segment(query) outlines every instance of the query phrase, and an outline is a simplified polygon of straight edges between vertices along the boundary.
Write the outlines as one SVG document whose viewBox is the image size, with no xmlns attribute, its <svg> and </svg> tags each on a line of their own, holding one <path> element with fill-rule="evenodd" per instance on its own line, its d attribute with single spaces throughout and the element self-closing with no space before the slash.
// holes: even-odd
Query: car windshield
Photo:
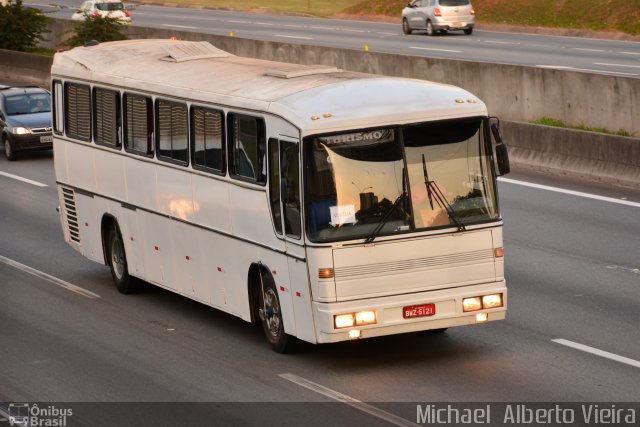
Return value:
<svg viewBox="0 0 640 427">
<path fill-rule="evenodd" d="M 24 94 L 9 96 L 6 99 L 6 107 L 7 115 L 18 115 L 45 112 L 51 112 L 50 94 L 46 93 L 32 93 L 30 94 Z"/>
<path fill-rule="evenodd" d="M 440 0 L 439 2 L 440 6 L 463 6 L 468 5 L 470 4 L 470 0 Z"/>
<path fill-rule="evenodd" d="M 106 2 L 104 3 L 96 3 L 96 8 L 101 11 L 116 11 L 123 10 L 124 8 L 123 3 L 117 2 Z"/>
<path fill-rule="evenodd" d="M 499 219 L 486 119 L 473 118 L 347 133 L 336 135 L 325 135 L 305 138 L 305 206 L 307 232 L 311 241 L 324 242 L 364 238 L 371 241 L 378 236 L 438 228 L 456 227 L 461 230 L 466 225 Z"/>
</svg>

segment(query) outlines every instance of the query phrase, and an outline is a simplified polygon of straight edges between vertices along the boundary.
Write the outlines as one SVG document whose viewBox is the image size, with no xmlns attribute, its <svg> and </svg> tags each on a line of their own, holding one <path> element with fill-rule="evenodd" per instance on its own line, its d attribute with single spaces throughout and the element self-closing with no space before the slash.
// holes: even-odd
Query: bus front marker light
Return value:
<svg viewBox="0 0 640 427">
<path fill-rule="evenodd" d="M 351 313 L 347 314 L 343 314 L 334 316 L 334 324 L 337 329 L 343 328 L 355 326 L 354 325 L 355 322 L 354 315 Z"/>
<path fill-rule="evenodd" d="M 318 273 L 318 278 L 323 279 L 330 279 L 334 278 L 334 269 L 332 268 L 319 268 Z"/>
<path fill-rule="evenodd" d="M 361 311 L 355 314 L 355 321 L 356 325 L 360 326 L 369 324 L 373 324 L 377 323 L 376 311 L 372 310 L 367 310 L 365 311 Z"/>
<path fill-rule="evenodd" d="M 486 313 L 479 313 L 477 314 L 476 315 L 476 323 L 480 323 L 488 321 L 488 314 Z"/>
<path fill-rule="evenodd" d="M 474 311 L 482 309 L 482 302 L 481 297 L 473 297 L 471 298 L 467 298 L 463 299 L 463 311 L 465 312 Z"/>
<path fill-rule="evenodd" d="M 503 258 L 505 253 L 503 247 L 499 247 L 494 249 L 494 257 L 497 258 Z"/>
<path fill-rule="evenodd" d="M 491 295 L 487 295 L 482 297 L 482 305 L 485 309 L 501 307 L 503 306 L 502 295 L 503 294 L 493 294 Z"/>
<path fill-rule="evenodd" d="M 359 330 L 350 330 L 348 333 L 349 338 L 352 339 L 357 339 L 361 337 L 361 331 Z"/>
</svg>

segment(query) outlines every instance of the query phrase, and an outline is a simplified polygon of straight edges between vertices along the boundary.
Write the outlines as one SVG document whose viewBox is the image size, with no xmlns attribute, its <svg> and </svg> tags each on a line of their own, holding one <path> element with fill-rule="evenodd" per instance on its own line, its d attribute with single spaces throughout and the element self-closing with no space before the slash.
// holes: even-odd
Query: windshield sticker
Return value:
<svg viewBox="0 0 640 427">
<path fill-rule="evenodd" d="M 330 224 L 335 227 L 336 226 L 340 226 L 346 224 L 353 224 L 357 223 L 355 205 L 351 204 L 352 205 L 348 205 L 330 206 L 330 212 L 331 220 Z"/>
</svg>

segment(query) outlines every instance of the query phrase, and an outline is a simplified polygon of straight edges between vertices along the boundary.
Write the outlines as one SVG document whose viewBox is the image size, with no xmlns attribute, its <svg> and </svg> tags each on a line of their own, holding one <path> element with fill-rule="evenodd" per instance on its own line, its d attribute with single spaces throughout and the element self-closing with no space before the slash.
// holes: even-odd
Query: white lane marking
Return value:
<svg viewBox="0 0 640 427">
<path fill-rule="evenodd" d="M 418 47 L 414 46 L 410 46 L 409 49 L 425 50 L 430 51 L 447 52 L 456 53 L 460 53 L 463 51 L 455 50 L 442 49 L 434 48 Z"/>
<path fill-rule="evenodd" d="M 581 48 L 570 48 L 573 50 L 583 51 L 590 52 L 606 52 L 606 50 L 597 49 Z"/>
<path fill-rule="evenodd" d="M 37 181 L 32 180 L 8 173 L 0 171 L 0 175 L 17 180 L 23 182 L 36 186 L 41 187 L 48 187 L 48 185 Z"/>
<path fill-rule="evenodd" d="M 614 265 L 609 265 L 608 264 L 607 269 L 617 269 L 632 273 L 636 274 L 640 274 L 640 269 L 638 268 L 631 268 L 622 266 Z"/>
<path fill-rule="evenodd" d="M 27 273 L 45 280 L 49 282 L 90 299 L 101 298 L 99 295 L 83 288 L 77 286 L 28 266 L 0 255 L 0 261 L 8 265 Z"/>
<path fill-rule="evenodd" d="M 162 24 L 162 26 L 166 27 L 184 29 L 196 29 L 197 27 L 193 26 L 171 25 L 173 24 L 171 24 Z"/>
<path fill-rule="evenodd" d="M 362 33 L 369 32 L 364 30 L 350 29 L 345 28 L 341 30 L 347 32 L 360 33 Z"/>
<path fill-rule="evenodd" d="M 226 22 L 235 23 L 246 24 L 250 23 L 249 21 L 239 20 L 229 20 Z"/>
<path fill-rule="evenodd" d="M 299 376 L 289 373 L 278 374 L 282 378 L 292 382 L 298 385 L 318 393 L 337 401 L 351 406 L 359 410 L 397 426 L 404 427 L 416 427 L 415 423 L 398 416 L 385 411 L 341 393 L 328 388 Z"/>
<path fill-rule="evenodd" d="M 304 26 L 297 24 L 284 24 L 283 27 L 294 28 L 301 28 Z"/>
<path fill-rule="evenodd" d="M 309 37 L 298 36 L 294 36 L 277 34 L 276 33 L 275 37 L 279 37 L 296 39 L 309 40 L 313 40 L 313 38 Z"/>
<path fill-rule="evenodd" d="M 617 52 L 617 53 L 629 55 L 640 55 L 640 52 L 635 52 L 619 51 L 621 52 Z"/>
<path fill-rule="evenodd" d="M 604 63 L 594 63 L 594 65 L 611 66 L 617 67 L 634 68 L 640 68 L 640 65 L 628 65 L 622 64 Z"/>
<path fill-rule="evenodd" d="M 334 27 L 316 26 L 312 26 L 308 28 L 314 29 L 329 30 L 333 30 L 331 31 L 338 29 Z"/>
<path fill-rule="evenodd" d="M 552 65 L 536 65 L 536 67 L 562 70 L 579 71 L 583 71 L 592 73 L 605 74 L 618 75 L 622 75 L 635 76 L 639 74 L 635 73 L 628 73 L 612 71 L 600 70 L 590 69 L 576 68 L 568 66 Z"/>
<path fill-rule="evenodd" d="M 270 26 L 274 26 L 275 24 L 267 22 L 256 22 L 256 25 Z"/>
<path fill-rule="evenodd" d="M 574 342 L 568 340 L 562 339 L 552 339 L 551 341 L 556 343 L 605 358 L 612 360 L 635 367 L 640 368 L 640 361 L 621 356 L 595 348 Z"/>
<path fill-rule="evenodd" d="M 555 187 L 537 184 L 500 177 L 497 179 L 502 182 L 534 188 L 549 191 L 555 192 L 602 201 L 640 208 L 640 203 L 608 197 L 602 196 Z"/>
<path fill-rule="evenodd" d="M 486 40 L 485 43 L 495 44 L 508 45 L 518 45 L 521 43 L 517 42 L 513 42 L 499 41 Z"/>
<path fill-rule="evenodd" d="M 376 32 L 375 34 L 379 35 L 390 36 L 395 36 L 399 35 L 398 33 L 386 32 Z"/>
</svg>

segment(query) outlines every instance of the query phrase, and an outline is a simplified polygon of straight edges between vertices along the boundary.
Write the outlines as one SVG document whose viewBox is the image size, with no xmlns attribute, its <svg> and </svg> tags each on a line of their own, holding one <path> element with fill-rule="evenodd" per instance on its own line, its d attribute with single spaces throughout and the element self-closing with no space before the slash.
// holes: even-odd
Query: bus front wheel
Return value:
<svg viewBox="0 0 640 427">
<path fill-rule="evenodd" d="M 269 278 L 265 277 L 261 277 L 261 286 L 259 304 L 259 315 L 266 338 L 273 350 L 279 353 L 286 353 L 292 350 L 294 338 L 285 333 L 284 326 L 278 294 L 274 282 Z"/>
<path fill-rule="evenodd" d="M 128 266 L 124 246 L 119 228 L 115 222 L 110 230 L 108 242 L 109 255 L 108 259 L 112 277 L 117 289 L 120 293 L 127 294 L 135 293 L 138 289 L 138 285 L 135 278 L 131 277 L 128 272 Z"/>
</svg>

